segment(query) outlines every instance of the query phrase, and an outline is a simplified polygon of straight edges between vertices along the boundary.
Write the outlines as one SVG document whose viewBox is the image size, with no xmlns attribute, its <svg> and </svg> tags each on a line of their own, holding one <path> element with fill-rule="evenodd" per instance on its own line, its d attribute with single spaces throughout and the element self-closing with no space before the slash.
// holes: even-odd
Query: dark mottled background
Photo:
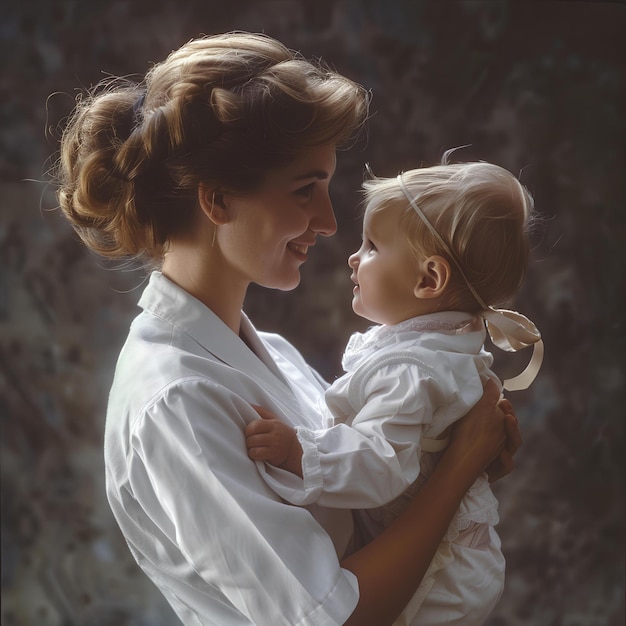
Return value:
<svg viewBox="0 0 626 626">
<path fill-rule="evenodd" d="M 319 56 L 374 91 L 368 140 L 341 156 L 333 193 L 339 217 L 339 234 L 317 247 L 306 268 L 302 286 L 290 294 L 253 290 L 246 307 L 260 328 L 282 330 L 329 379 L 338 372 L 340 349 L 351 331 L 364 325 L 350 312 L 350 285 L 345 260 L 359 240 L 358 188 L 366 161 L 380 176 L 439 160 L 444 148 L 472 144 L 459 157 L 494 161 L 517 173 L 534 194 L 543 222 L 535 234 L 532 265 L 516 307 L 534 319 L 544 333 L 547 353 L 541 377 L 529 391 L 512 395 L 526 440 L 515 473 L 498 484 L 508 576 L 504 595 L 489 625 L 614 626 L 624 624 L 624 297 L 625 125 L 624 76 L 626 9 L 618 2 L 514 2 L 355 0 L 279 1 L 147 0 L 4 2 L 0 3 L 0 148 L 0 415 L 2 419 L 2 625 L 162 626 L 177 623 L 159 595 L 132 562 L 105 501 L 101 452 L 104 408 L 115 359 L 135 309 L 143 278 L 141 271 L 117 271 L 86 252 L 55 209 L 54 193 L 45 183 L 62 123 L 78 90 L 109 74 L 138 74 L 195 35 L 235 29 L 267 32 L 309 56 Z M 502 373 L 512 364 L 499 360 Z"/>
</svg>

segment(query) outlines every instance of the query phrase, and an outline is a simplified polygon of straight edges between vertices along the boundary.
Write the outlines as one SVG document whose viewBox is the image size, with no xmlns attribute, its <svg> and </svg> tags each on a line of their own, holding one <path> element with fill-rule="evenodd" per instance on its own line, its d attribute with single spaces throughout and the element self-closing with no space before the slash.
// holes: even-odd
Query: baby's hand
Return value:
<svg viewBox="0 0 626 626">
<path fill-rule="evenodd" d="M 247 448 L 249 457 L 254 460 L 265 461 L 275 466 L 289 471 L 302 477 L 302 448 L 297 438 L 295 429 L 282 421 L 271 412 L 261 407 L 253 406 L 262 419 L 249 423 L 245 430 Z"/>
</svg>

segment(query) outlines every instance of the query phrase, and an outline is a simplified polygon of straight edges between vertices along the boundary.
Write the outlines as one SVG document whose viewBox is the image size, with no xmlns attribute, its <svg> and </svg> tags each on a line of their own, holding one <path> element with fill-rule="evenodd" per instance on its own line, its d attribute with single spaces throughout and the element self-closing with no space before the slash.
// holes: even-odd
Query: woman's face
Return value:
<svg viewBox="0 0 626 626">
<path fill-rule="evenodd" d="M 336 163 L 335 146 L 331 144 L 305 150 L 291 163 L 283 168 L 271 171 L 260 188 L 248 194 L 224 194 L 223 199 L 228 215 L 228 222 L 218 227 L 217 242 L 224 258 L 226 271 L 232 272 L 232 279 L 246 286 L 251 283 L 282 290 L 294 289 L 300 282 L 300 266 L 307 260 L 309 248 L 315 244 L 318 235 L 329 236 L 335 233 L 337 225 L 329 195 L 329 185 L 335 171 Z"/>
</svg>

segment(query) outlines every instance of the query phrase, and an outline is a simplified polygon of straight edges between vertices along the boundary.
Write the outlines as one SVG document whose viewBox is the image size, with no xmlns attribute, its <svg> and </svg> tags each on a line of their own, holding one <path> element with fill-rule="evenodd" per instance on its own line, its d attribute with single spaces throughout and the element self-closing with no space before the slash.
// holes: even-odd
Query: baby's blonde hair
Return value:
<svg viewBox="0 0 626 626">
<path fill-rule="evenodd" d="M 470 291 L 456 264 L 458 262 L 471 285 L 488 306 L 502 305 L 511 299 L 519 289 L 525 278 L 529 255 L 528 227 L 534 204 L 532 197 L 526 188 L 507 170 L 493 164 L 482 162 L 448 164 L 444 162 L 440 165 L 407 171 L 402 174 L 402 179 L 409 194 L 454 254 L 455 260 L 429 230 L 408 201 L 396 178 L 372 178 L 364 182 L 363 186 L 367 210 L 377 212 L 393 208 L 400 211 L 401 227 L 416 258 L 423 259 L 433 255 L 443 256 L 450 264 L 452 273 L 446 294 L 450 309 L 477 312 L 482 308 Z"/>
</svg>

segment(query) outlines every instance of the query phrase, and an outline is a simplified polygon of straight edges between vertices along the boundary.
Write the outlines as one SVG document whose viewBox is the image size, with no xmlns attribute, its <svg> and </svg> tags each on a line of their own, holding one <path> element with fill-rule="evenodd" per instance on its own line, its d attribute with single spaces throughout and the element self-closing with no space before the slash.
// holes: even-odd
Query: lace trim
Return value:
<svg viewBox="0 0 626 626">
<path fill-rule="evenodd" d="M 444 320 L 438 315 L 428 315 L 415 317 L 391 326 L 385 325 L 374 326 L 364 333 L 356 333 L 352 335 L 346 347 L 344 355 L 349 358 L 353 354 L 367 347 L 375 348 L 377 343 L 383 343 L 401 333 L 408 332 L 436 332 L 453 335 L 481 330 L 485 325 L 480 317 L 471 316 L 454 323 Z"/>
<path fill-rule="evenodd" d="M 473 511 L 464 515 L 458 516 L 453 519 L 444 537 L 444 541 L 452 542 L 464 531 L 468 529 L 473 523 L 485 524 L 492 526 L 496 526 L 499 522 L 499 516 L 496 510 L 490 507 L 479 511 Z"/>
</svg>

